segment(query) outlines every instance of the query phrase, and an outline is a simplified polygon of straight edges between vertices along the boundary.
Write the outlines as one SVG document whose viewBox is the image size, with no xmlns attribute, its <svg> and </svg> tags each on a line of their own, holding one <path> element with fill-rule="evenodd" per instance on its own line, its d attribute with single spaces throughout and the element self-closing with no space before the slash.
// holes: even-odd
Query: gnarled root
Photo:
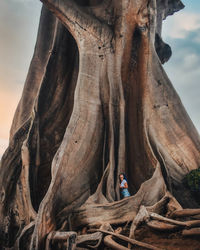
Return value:
<svg viewBox="0 0 200 250">
<path fill-rule="evenodd" d="M 81 235 L 77 237 L 77 241 L 76 243 L 78 247 L 87 247 L 96 249 L 101 243 L 103 236 L 104 235 L 100 232 L 95 232 L 97 233 L 89 234 Z"/>
<path fill-rule="evenodd" d="M 136 238 L 135 237 L 135 231 L 137 227 L 141 222 L 146 221 L 149 219 L 149 212 L 148 214 L 147 209 L 143 206 L 141 206 L 139 211 L 132 223 L 131 226 L 129 236 L 132 239 Z M 131 248 L 131 244 L 129 242 L 128 246 L 129 250 Z"/>
<path fill-rule="evenodd" d="M 168 206 L 169 203 L 176 203 L 172 198 L 171 194 L 168 192 L 166 192 L 166 194 L 162 199 L 152 206 L 146 207 L 142 205 L 139 210 L 139 211 L 133 221 L 130 230 L 129 237 L 132 239 L 136 238 L 135 237 L 135 232 L 138 226 L 143 222 L 145 222 L 151 227 L 155 226 L 155 223 L 150 222 L 149 220 L 151 219 L 150 217 L 150 213 L 154 212 L 155 213 L 162 213 L 164 210 L 166 206 Z M 172 228 L 171 226 L 170 224 L 170 228 Z M 163 228 L 163 226 L 160 227 Z M 178 207 L 179 209 L 179 206 Z M 157 224 L 158 226 L 158 223 Z M 129 246 L 130 248 L 130 245 Z"/>
<path fill-rule="evenodd" d="M 119 250 L 126 250 L 129 248 L 127 248 L 122 245 L 118 243 L 114 240 L 112 235 L 108 235 L 104 237 L 104 244 L 108 247 L 112 249 Z M 122 230 L 122 228 L 120 227 L 118 228 L 114 231 L 111 226 L 112 225 L 107 224 L 106 226 L 105 224 L 101 226 L 100 229 L 105 230 L 107 230 L 113 232 L 113 231 L 118 234 L 120 234 Z"/>
<path fill-rule="evenodd" d="M 77 247 L 90 247 L 99 246 L 103 239 L 105 245 L 113 249 L 130 249 L 133 244 L 147 249 L 158 249 L 157 247 L 135 240 L 135 232 L 141 223 L 145 223 L 151 229 L 162 232 L 169 232 L 180 231 L 194 227 L 200 226 L 200 220 L 194 220 L 194 216 L 198 216 L 200 210 L 184 210 L 170 193 L 166 191 L 162 198 L 155 203 L 154 205 L 150 206 L 141 205 L 139 209 L 133 206 L 137 197 L 130 197 L 123 200 L 112 203 L 100 205 L 98 204 L 89 204 L 82 207 L 82 209 L 75 211 L 72 216 L 73 219 L 72 228 L 78 228 L 80 222 L 80 226 L 87 226 L 88 228 L 95 227 L 95 229 L 90 229 L 88 230 L 91 234 L 80 235 L 77 239 Z M 128 223 L 132 220 L 132 223 L 130 228 L 129 237 L 121 234 L 122 229 L 114 231 L 111 225 L 116 225 Z M 116 239 L 117 237 L 120 241 L 124 241 L 127 245 L 122 245 Z M 181 220 L 183 212 L 185 217 L 185 221 Z M 105 238 L 102 234 L 106 234 Z M 189 217 L 185 216 L 189 214 Z M 185 234 L 187 234 L 187 230 Z"/>
<path fill-rule="evenodd" d="M 34 221 L 30 223 L 26 226 L 25 226 L 17 240 L 15 244 L 14 249 L 21 249 L 23 248 L 24 250 L 26 246 L 28 249 L 29 242 L 30 244 L 32 234 L 34 229 L 35 223 Z"/>
<path fill-rule="evenodd" d="M 132 224 L 129 237 L 134 237 L 134 233 L 138 224 L 145 221 L 148 227 L 149 227 L 155 230 L 162 231 L 168 231 L 168 232 L 176 230 L 183 230 L 181 235 L 185 236 L 200 235 L 200 228 L 194 228 L 200 225 L 200 220 L 188 220 L 188 218 L 184 221 L 181 221 L 168 218 L 165 217 L 155 213 L 148 212 L 146 208 L 142 206 L 141 206 L 140 210 L 138 214 L 134 220 Z M 182 210 L 174 211 L 171 215 L 172 218 L 177 217 L 189 217 L 195 215 L 199 214 L 199 209 L 184 209 Z"/>
<path fill-rule="evenodd" d="M 178 218 L 187 217 L 196 216 L 200 216 L 200 209 L 184 209 L 180 210 L 177 210 L 173 212 L 170 216 L 172 218 Z"/>
<path fill-rule="evenodd" d="M 76 230 L 83 226 L 85 230 L 82 230 L 81 235 L 74 235 L 74 242 L 71 246 L 78 248 L 98 248 L 102 243 L 106 246 L 113 249 L 130 249 L 133 245 L 148 249 L 158 249 L 157 247 L 135 239 L 135 232 L 141 223 L 144 223 L 151 229 L 162 232 L 172 232 L 177 231 L 181 232 L 183 229 L 183 235 L 198 235 L 200 229 L 190 229 L 200 225 L 200 220 L 194 220 L 194 216 L 199 216 L 199 210 L 184 210 L 167 190 L 160 200 L 149 206 L 141 202 L 141 207 L 134 206 L 139 196 L 133 196 L 116 202 L 103 204 L 87 203 L 80 208 L 74 211 L 70 217 L 70 230 Z M 71 232 L 60 232 L 67 228 L 66 225 L 65 214 L 62 213 L 63 222 L 64 222 L 62 229 L 58 232 L 53 232 L 48 235 L 46 242 L 46 250 L 52 249 L 55 245 L 60 250 L 59 246 L 69 249 L 68 244 L 69 246 Z M 122 227 L 114 231 L 112 225 L 127 225 L 132 219 L 132 223 L 130 228 L 129 237 L 123 235 L 125 232 L 127 235 L 127 226 L 125 226 L 126 230 L 124 229 L 122 233 Z"/>
<path fill-rule="evenodd" d="M 48 236 L 46 242 L 46 246 L 45 248 L 46 250 L 55 249 L 55 244 L 59 243 L 59 241 L 61 241 L 61 245 L 63 245 L 67 248 L 65 249 L 70 249 L 74 250 L 76 246 L 76 242 L 77 234 L 76 232 L 66 232 L 52 231 Z M 57 249 L 59 249 L 59 246 L 57 246 Z"/>
<path fill-rule="evenodd" d="M 149 227 L 153 229 L 160 231 L 173 231 L 179 228 L 179 226 L 177 225 L 175 225 L 168 223 L 161 222 L 156 220 L 152 220 L 152 221 L 147 222 L 148 227 Z"/>
<path fill-rule="evenodd" d="M 108 235 L 104 237 L 104 244 L 109 247 L 116 250 L 128 250 L 128 248 L 120 244 L 115 241 L 113 236 L 112 235 Z M 122 232 L 122 228 L 120 227 L 118 228 L 114 231 L 115 233 L 120 234 Z M 102 226 L 101 229 L 103 229 Z"/>
<path fill-rule="evenodd" d="M 105 234 L 106 234 L 117 237 L 118 238 L 121 240 L 126 241 L 124 242 L 131 243 L 133 245 L 135 245 L 146 248 L 147 249 L 158 250 L 162 248 L 158 248 L 146 243 L 141 242 L 133 239 L 130 239 L 130 238 L 120 234 L 111 232 L 109 231 L 104 230 L 100 229 L 91 229 L 90 232 L 97 232 L 95 231 L 101 232 Z"/>
<path fill-rule="evenodd" d="M 104 240 L 104 244 L 112 249 L 119 250 L 128 250 L 128 248 L 123 246 L 122 245 L 117 243 L 113 240 L 112 235 L 108 235 L 106 236 L 105 236 Z"/>
<path fill-rule="evenodd" d="M 191 229 L 187 229 L 182 231 L 182 235 L 185 236 L 200 236 L 200 228 L 193 228 Z"/>
<path fill-rule="evenodd" d="M 98 248 L 103 241 L 104 245 L 112 249 L 121 250 L 128 250 L 133 246 L 137 246 L 141 247 L 145 249 L 150 249 L 155 250 L 162 249 L 147 243 L 135 240 L 135 232 L 137 228 L 141 223 L 145 223 L 150 228 L 157 231 L 165 232 L 182 231 L 182 236 L 196 236 L 200 235 L 200 228 L 196 226 L 200 225 L 200 220 L 188 220 L 188 218 L 184 221 L 175 220 L 161 215 L 152 211 L 160 212 L 165 210 L 161 205 L 167 206 L 166 201 L 166 197 L 163 197 L 160 201 L 153 206 L 149 207 L 141 206 L 130 227 L 129 237 L 122 234 L 123 229 L 120 227 L 114 231 L 110 223 L 104 223 L 98 228 L 94 228 L 86 230 L 83 235 L 78 235 L 74 232 L 51 232 L 48 236 L 46 242 L 46 250 L 53 249 L 54 246 L 59 247 L 59 246 L 63 247 L 65 245 L 66 249 L 85 248 L 83 249 L 92 248 Z M 186 218 L 186 215 L 192 216 L 198 214 L 198 209 L 196 210 L 184 210 L 177 210 L 170 214 L 171 218 L 178 217 L 182 217 L 183 213 Z M 122 240 L 125 244 L 121 244 Z M 168 214 L 169 210 L 166 214 Z"/>
</svg>

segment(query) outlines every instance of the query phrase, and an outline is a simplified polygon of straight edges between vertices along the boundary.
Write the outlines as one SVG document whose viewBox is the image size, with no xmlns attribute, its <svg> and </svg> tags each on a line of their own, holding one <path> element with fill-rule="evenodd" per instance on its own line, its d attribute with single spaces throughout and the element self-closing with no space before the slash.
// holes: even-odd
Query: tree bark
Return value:
<svg viewBox="0 0 200 250">
<path fill-rule="evenodd" d="M 41 0 L 44 5 L 42 11 L 36 46 L 20 102 L 15 113 L 10 135 L 10 144 L 1 161 L 0 190 L 0 231 L 1 245 L 8 248 L 23 249 L 50 249 L 52 232 L 58 231 L 56 235 L 60 236 L 60 227 L 67 231 L 76 231 L 82 226 L 100 226 L 105 223 L 116 224 L 134 220 L 131 237 L 138 223 L 136 217 L 141 205 L 148 207 L 154 212 L 163 214 L 165 210 L 173 217 L 179 217 L 181 208 L 198 208 L 199 206 L 183 183 L 184 176 L 191 170 L 200 167 L 200 144 L 199 135 L 186 112 L 177 94 L 163 69 L 162 64 L 168 60 L 171 54 L 170 47 L 163 42 L 161 36 L 162 20 L 182 8 L 183 4 L 178 0 L 169 1 L 151 0 L 105 0 L 99 1 Z M 127 173 L 130 191 L 133 196 L 120 200 L 118 175 L 122 172 Z M 196 215 L 200 210 L 185 211 L 186 215 Z M 107 239 L 106 243 L 116 246 L 112 239 Z M 167 222 L 172 221 L 168 217 Z M 28 240 L 24 241 L 26 235 Z"/>
</svg>

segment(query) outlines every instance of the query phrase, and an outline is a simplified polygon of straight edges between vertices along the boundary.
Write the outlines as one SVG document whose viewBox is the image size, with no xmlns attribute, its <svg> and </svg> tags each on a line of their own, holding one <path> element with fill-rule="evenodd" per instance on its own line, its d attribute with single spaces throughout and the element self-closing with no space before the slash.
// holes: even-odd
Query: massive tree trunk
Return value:
<svg viewBox="0 0 200 250">
<path fill-rule="evenodd" d="M 78 231 L 82 226 L 95 227 L 101 226 L 98 233 L 90 234 L 90 240 L 97 241 L 108 228 L 107 223 L 112 224 L 123 223 L 133 220 L 129 238 L 133 238 L 135 228 L 140 221 L 144 220 L 144 215 L 150 218 L 159 218 L 150 213 L 170 214 L 173 210 L 185 208 L 194 208 L 199 206 L 183 183 L 184 176 L 190 171 L 200 166 L 200 143 L 199 136 L 173 87 L 163 69 L 162 64 L 168 60 L 171 54 L 170 47 L 162 41 L 161 34 L 162 20 L 182 8 L 183 4 L 178 0 L 95 0 L 91 1 L 53 0 L 41 0 L 43 4 L 37 42 L 22 96 L 14 117 L 10 135 L 10 144 L 1 161 L 0 189 L 0 223 L 1 245 L 6 248 L 19 249 L 61 249 L 65 244 L 66 249 L 88 240 L 67 231 L 71 230 Z M 122 172 L 127 173 L 131 197 L 120 200 L 118 175 Z M 116 249 L 118 245 L 109 236 L 105 238 L 104 243 Z M 170 220 L 175 226 L 187 226 L 180 223 Z M 170 219 L 164 218 L 165 225 L 166 229 Z M 60 228 L 66 232 L 59 233 Z"/>
</svg>

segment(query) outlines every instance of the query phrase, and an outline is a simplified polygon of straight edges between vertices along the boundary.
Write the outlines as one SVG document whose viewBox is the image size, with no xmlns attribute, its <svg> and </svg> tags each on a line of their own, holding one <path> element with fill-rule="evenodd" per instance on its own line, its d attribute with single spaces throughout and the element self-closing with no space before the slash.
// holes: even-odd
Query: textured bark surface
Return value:
<svg viewBox="0 0 200 250">
<path fill-rule="evenodd" d="M 162 231 L 184 230 L 183 235 L 198 234 L 200 229 L 187 229 L 199 226 L 199 206 L 183 182 L 184 177 L 190 170 L 200 167 L 200 138 L 162 66 L 171 56 L 171 49 L 161 38 L 162 23 L 163 19 L 184 7 L 180 0 L 95 0 L 91 1 L 71 0 L 41 0 L 43 4 L 36 46 L 20 102 L 15 114 L 10 134 L 10 144 L 2 158 L 0 169 L 0 241 L 3 249 L 46 249 L 101 248 L 105 245 L 115 249 L 127 249 L 134 240 L 135 231 L 141 222 L 145 222 L 150 227 Z M 122 235 L 123 231 L 115 233 L 119 239 L 124 239 L 126 243 L 116 242 L 114 236 L 106 236 L 103 242 L 104 233 L 111 230 L 113 225 L 133 222 L 128 237 Z M 124 171 L 128 177 L 131 197 L 120 200 L 118 174 Z M 98 233 L 85 234 L 90 227 L 95 227 Z M 79 231 L 87 227 L 78 237 L 75 231 Z M 149 249 L 157 249 L 153 245 Z"/>
</svg>

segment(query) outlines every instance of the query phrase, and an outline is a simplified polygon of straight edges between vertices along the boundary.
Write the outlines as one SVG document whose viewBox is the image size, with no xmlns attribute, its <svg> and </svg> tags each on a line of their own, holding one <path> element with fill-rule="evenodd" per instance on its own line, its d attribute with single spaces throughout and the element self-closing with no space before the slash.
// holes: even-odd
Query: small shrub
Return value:
<svg viewBox="0 0 200 250">
<path fill-rule="evenodd" d="M 188 173 L 186 177 L 188 187 L 189 187 L 192 192 L 199 192 L 200 194 L 200 168 L 193 170 Z"/>
</svg>

